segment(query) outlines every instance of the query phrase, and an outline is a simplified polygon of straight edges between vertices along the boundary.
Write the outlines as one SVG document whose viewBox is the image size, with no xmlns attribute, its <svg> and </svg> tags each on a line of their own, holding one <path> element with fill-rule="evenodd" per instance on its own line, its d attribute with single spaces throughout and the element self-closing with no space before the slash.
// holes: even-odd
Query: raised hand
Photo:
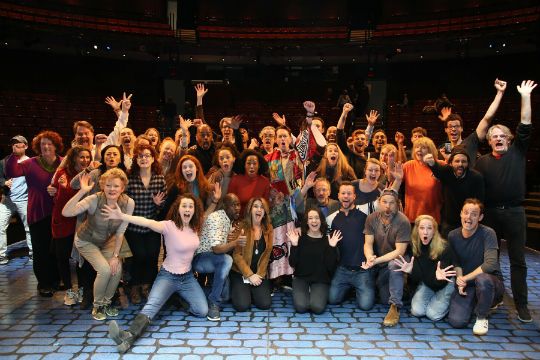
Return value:
<svg viewBox="0 0 540 360">
<path fill-rule="evenodd" d="M 303 104 L 304 107 L 308 114 L 309 114 L 313 115 L 315 112 L 315 103 L 311 101 L 305 101 Z"/>
<path fill-rule="evenodd" d="M 251 138 L 250 144 L 248 148 L 250 149 L 254 149 L 258 148 L 259 144 L 256 138 Z"/>
<path fill-rule="evenodd" d="M 114 97 L 110 96 L 106 97 L 105 103 L 111 106 L 113 110 L 113 111 L 117 112 L 121 110 L 121 102 L 116 101 Z"/>
<path fill-rule="evenodd" d="M 299 238 L 299 237 L 298 233 L 294 230 L 290 230 L 286 233 L 287 237 L 291 243 L 292 246 L 298 246 Z"/>
<path fill-rule="evenodd" d="M 346 114 L 353 110 L 354 106 L 353 105 L 349 103 L 345 103 L 343 106 L 343 113 L 347 113 Z"/>
<path fill-rule="evenodd" d="M 531 80 L 523 80 L 520 87 L 520 85 L 517 86 L 517 88 L 518 92 L 523 96 L 530 95 L 532 91 L 537 85 Z"/>
<path fill-rule="evenodd" d="M 87 193 L 93 189 L 94 184 L 92 181 L 90 184 L 90 175 L 85 172 L 81 174 L 80 179 L 80 191 L 84 193 Z"/>
<path fill-rule="evenodd" d="M 94 142 L 96 146 L 97 147 L 101 147 L 103 143 L 105 143 L 107 140 L 107 135 L 103 134 L 96 134 L 94 138 Z"/>
<path fill-rule="evenodd" d="M 452 108 L 450 107 L 443 107 L 441 110 L 441 114 L 438 116 L 441 121 L 446 121 L 448 117 L 452 112 Z"/>
<path fill-rule="evenodd" d="M 306 190 L 311 188 L 314 186 L 315 182 L 315 180 L 318 174 L 314 171 L 313 171 L 306 177 L 305 181 L 304 186 L 306 189 Z"/>
<path fill-rule="evenodd" d="M 242 117 L 237 115 L 237 116 L 232 117 L 230 123 L 229 121 L 229 126 L 233 129 L 238 130 L 240 126 L 243 121 Z"/>
<path fill-rule="evenodd" d="M 335 247 L 337 244 L 342 238 L 341 232 L 339 230 L 335 230 L 332 235 L 331 237 L 330 234 L 327 235 L 329 244 L 331 247 Z"/>
<path fill-rule="evenodd" d="M 395 162 L 394 165 L 395 166 L 389 167 L 388 171 L 389 173 L 394 179 L 401 180 L 403 179 L 403 164 L 400 162 Z"/>
<path fill-rule="evenodd" d="M 222 192 L 221 185 L 219 182 L 215 182 L 214 185 L 214 189 L 212 193 L 214 203 L 218 203 L 221 198 Z"/>
<path fill-rule="evenodd" d="M 58 180 L 59 185 L 62 187 L 66 188 L 68 184 L 67 178 L 65 174 L 63 174 Z"/>
<path fill-rule="evenodd" d="M 428 153 L 423 158 L 423 162 L 428 165 L 431 166 L 433 166 L 435 162 L 433 155 Z"/>
<path fill-rule="evenodd" d="M 408 262 L 404 259 L 402 255 L 398 256 L 400 257 L 394 260 L 395 264 L 401 268 L 393 270 L 396 272 L 402 271 L 401 272 L 409 273 L 409 275 L 412 271 L 414 259 L 414 257 L 412 257 L 410 262 Z"/>
<path fill-rule="evenodd" d="M 504 92 L 506 89 L 507 83 L 504 81 L 498 79 L 498 77 L 495 81 L 494 85 L 497 90 L 497 91 Z"/>
<path fill-rule="evenodd" d="M 272 116 L 275 121 L 281 126 L 286 126 L 286 120 L 285 115 L 279 116 L 279 114 L 275 113 L 273 113 Z"/>
<path fill-rule="evenodd" d="M 121 220 L 123 214 L 120 208 L 116 205 L 114 208 L 106 204 L 103 205 L 105 206 L 101 209 L 101 213 L 105 218 L 105 220 Z"/>
<path fill-rule="evenodd" d="M 375 110 L 371 110 L 369 114 L 370 115 L 366 114 L 365 116 L 369 126 L 374 126 L 377 120 L 380 116 L 380 114 Z"/>
<path fill-rule="evenodd" d="M 152 199 L 154 203 L 158 206 L 159 206 L 165 201 L 164 198 L 165 194 L 164 192 L 158 191 L 156 194 L 156 195 L 151 194 Z"/>
<path fill-rule="evenodd" d="M 204 96 L 208 91 L 208 89 L 205 89 L 205 88 L 204 84 L 200 83 L 201 84 L 196 84 L 194 88 L 195 88 L 196 93 L 197 97 L 204 97 Z"/>
<path fill-rule="evenodd" d="M 99 168 L 101 165 L 102 164 L 98 161 L 91 161 L 88 167 L 87 168 L 88 172 L 89 171 Z"/>
<path fill-rule="evenodd" d="M 179 117 L 179 122 L 180 128 L 181 128 L 186 131 L 188 131 L 188 128 L 192 125 L 192 121 L 190 119 L 186 119 L 186 121 L 180 114 Z"/>
<path fill-rule="evenodd" d="M 124 91 L 123 96 L 122 102 L 121 104 L 122 112 L 125 113 L 129 112 L 129 111 L 131 107 L 131 101 L 132 94 L 126 97 L 126 93 Z"/>
<path fill-rule="evenodd" d="M 403 146 L 405 139 L 405 138 L 404 134 L 398 131 L 395 134 L 395 141 L 398 146 Z"/>
<path fill-rule="evenodd" d="M 449 277 L 455 277 L 456 275 L 456 271 L 454 270 L 449 270 L 455 266 L 451 265 L 443 269 L 440 268 L 441 263 L 438 261 L 436 272 L 436 279 L 440 281 L 441 280 L 445 280 L 449 282 L 453 282 L 454 281 L 448 278 Z"/>
</svg>

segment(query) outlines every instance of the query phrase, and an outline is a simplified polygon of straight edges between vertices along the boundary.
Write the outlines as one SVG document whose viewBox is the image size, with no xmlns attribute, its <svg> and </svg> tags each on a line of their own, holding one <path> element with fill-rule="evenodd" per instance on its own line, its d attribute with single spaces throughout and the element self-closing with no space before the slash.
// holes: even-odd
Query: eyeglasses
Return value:
<svg viewBox="0 0 540 360">
<path fill-rule="evenodd" d="M 446 127 L 451 130 L 453 130 L 458 129 L 462 126 L 458 125 L 451 125 Z"/>
<path fill-rule="evenodd" d="M 138 155 L 138 158 L 141 159 L 148 159 L 152 157 L 152 155 L 150 154 L 142 154 Z"/>
<path fill-rule="evenodd" d="M 496 135 L 492 135 L 491 138 L 494 139 L 506 139 L 508 136 L 504 134 L 498 135 L 494 134 Z"/>
</svg>

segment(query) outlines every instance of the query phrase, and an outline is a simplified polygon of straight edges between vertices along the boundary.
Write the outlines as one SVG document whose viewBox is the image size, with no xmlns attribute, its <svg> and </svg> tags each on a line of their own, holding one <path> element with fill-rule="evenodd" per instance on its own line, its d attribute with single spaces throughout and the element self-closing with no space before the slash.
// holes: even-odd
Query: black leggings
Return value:
<svg viewBox="0 0 540 360">
<path fill-rule="evenodd" d="M 55 289 L 58 284 L 59 280 L 52 240 L 51 216 L 47 216 L 29 225 L 33 252 L 33 270 L 38 282 L 37 289 L 50 290 Z"/>
<path fill-rule="evenodd" d="M 271 282 L 267 279 L 263 279 L 261 285 L 255 286 L 243 283 L 242 275 L 234 271 L 230 271 L 231 287 L 231 299 L 233 307 L 238 311 L 247 311 L 252 303 L 258 308 L 264 310 L 269 309 L 271 304 Z"/>
<path fill-rule="evenodd" d="M 125 231 L 125 237 L 133 254 L 131 268 L 131 285 L 153 284 L 158 272 L 158 259 L 161 246 L 161 234 L 152 231 L 145 233 L 139 233 L 131 231 Z"/>
<path fill-rule="evenodd" d="M 63 282 L 64 286 L 68 289 L 72 287 L 71 275 L 70 264 L 70 260 L 73 246 L 74 238 L 74 234 L 63 238 L 55 238 L 53 239 L 55 251 L 57 262 L 57 266 L 61 281 Z"/>
<path fill-rule="evenodd" d="M 296 311 L 300 313 L 304 313 L 310 310 L 315 314 L 319 314 L 323 313 L 326 307 L 328 300 L 329 288 L 329 284 L 321 283 L 312 283 L 300 277 L 295 277 L 292 282 L 293 288 L 293 301 Z"/>
</svg>

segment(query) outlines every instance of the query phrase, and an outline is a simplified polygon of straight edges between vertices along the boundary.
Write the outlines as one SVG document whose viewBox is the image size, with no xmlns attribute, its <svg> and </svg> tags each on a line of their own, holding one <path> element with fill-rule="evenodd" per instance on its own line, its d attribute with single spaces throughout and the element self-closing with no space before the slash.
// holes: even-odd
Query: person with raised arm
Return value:
<svg viewBox="0 0 540 360">
<path fill-rule="evenodd" d="M 314 207 L 318 207 L 322 212 L 325 218 L 339 209 L 340 207 L 339 201 L 329 198 L 330 194 L 330 183 L 326 178 L 318 177 L 316 172 L 311 172 L 306 178 L 305 182 L 300 191 L 295 194 L 295 210 L 300 221 L 302 220 L 306 211 Z M 308 196 L 308 192 L 312 187 L 313 189 L 314 198 Z"/>
<path fill-rule="evenodd" d="M 330 283 L 338 263 L 338 254 L 336 246 L 341 239 L 340 232 L 336 231 L 330 236 L 324 214 L 317 208 L 311 208 L 302 222 L 302 231 L 300 236 L 296 230 L 291 230 L 286 234 L 292 246 L 289 261 L 290 265 L 295 269 L 292 285 L 293 291 L 293 303 L 297 312 L 304 313 L 310 310 L 315 314 L 322 314 L 327 306 Z"/>
<path fill-rule="evenodd" d="M 438 225 L 434 218 L 429 215 L 420 215 L 416 220 L 411 235 L 412 259 L 408 262 L 401 256 L 394 261 L 399 268 L 394 270 L 409 274 L 410 278 L 419 284 L 413 296 L 411 303 L 411 312 L 413 316 L 420 317 L 424 316 L 433 321 L 439 321 L 448 313 L 451 297 L 454 291 L 456 271 L 453 266 L 459 267 L 459 261 L 451 246 L 442 238 L 437 229 Z"/>
<path fill-rule="evenodd" d="M 177 198 L 169 211 L 166 221 L 157 221 L 127 214 L 117 207 L 105 206 L 102 212 L 105 219 L 119 221 L 128 222 L 141 227 L 148 227 L 153 231 L 163 235 L 167 253 L 153 285 L 147 301 L 141 312 L 137 314 L 127 331 L 121 329 L 114 320 L 109 323 L 109 337 L 117 344 L 117 348 L 120 353 L 125 353 L 141 335 L 173 293 L 180 295 L 189 305 L 189 312 L 198 317 L 206 317 L 208 310 L 208 306 L 205 295 L 194 275 L 191 265 L 195 251 L 199 245 L 199 237 L 203 221 L 203 208 L 200 199 L 191 193 L 184 193 Z"/>
<path fill-rule="evenodd" d="M 83 224 L 77 229 L 74 243 L 79 252 L 92 266 L 96 270 L 97 274 L 94 284 L 94 304 L 92 315 L 94 319 L 100 321 L 104 320 L 109 316 L 118 316 L 118 310 L 111 305 L 111 300 L 118 286 L 122 272 L 122 263 L 121 258 L 132 255 L 123 240 L 128 222 L 106 220 L 101 211 L 106 205 L 119 208 L 125 212 L 131 214 L 135 205 L 133 200 L 124 193 L 128 183 L 127 177 L 123 171 L 116 167 L 105 172 L 98 180 L 102 191 L 92 195 L 86 196 L 95 186 L 90 180 L 90 176 L 86 173 L 80 176 L 80 190 L 67 202 L 61 214 L 66 217 L 73 217 L 86 212 L 87 217 Z"/>
<path fill-rule="evenodd" d="M 210 171 L 211 174 L 208 179 L 209 183 L 213 185 L 217 183 L 220 185 L 221 191 L 221 195 L 216 206 L 216 210 L 223 208 L 223 198 L 228 192 L 229 185 L 232 178 L 236 174 L 235 169 L 235 162 L 239 155 L 235 146 L 225 143 L 216 151 L 213 161 L 214 166 L 213 167 L 214 171 Z"/>
<path fill-rule="evenodd" d="M 531 80 L 525 80 L 516 87 L 521 96 L 521 120 L 517 128 L 515 139 L 512 143 L 513 136 L 506 126 L 497 124 L 489 128 L 487 136 L 492 152 L 477 159 L 476 168 L 484 177 L 486 194 L 486 209 L 485 224 L 493 228 L 497 234 L 498 241 L 503 238 L 507 241 L 508 253 L 510 260 L 510 267 L 512 290 L 519 320 L 523 322 L 532 322 L 528 308 L 527 267 L 525 260 L 525 248 L 527 229 L 527 221 L 523 205 L 526 191 L 525 171 L 527 162 L 526 155 L 530 145 L 532 128 L 531 99 L 531 94 L 538 84 Z"/>
<path fill-rule="evenodd" d="M 337 200 L 340 184 L 345 181 L 352 181 L 357 179 L 353 169 L 349 164 L 345 156 L 341 151 L 337 143 L 329 143 L 326 147 L 323 158 L 316 170 L 320 177 L 326 178 L 330 182 L 331 188 L 330 197 Z"/>
</svg>

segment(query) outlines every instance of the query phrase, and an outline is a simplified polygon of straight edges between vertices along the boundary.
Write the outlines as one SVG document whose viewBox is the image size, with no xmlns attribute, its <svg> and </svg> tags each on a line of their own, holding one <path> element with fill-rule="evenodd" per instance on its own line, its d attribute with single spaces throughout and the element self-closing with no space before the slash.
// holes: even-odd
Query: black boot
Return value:
<svg viewBox="0 0 540 360">
<path fill-rule="evenodd" d="M 118 352 L 122 354 L 129 350 L 138 337 L 143 333 L 146 328 L 150 323 L 150 318 L 146 314 L 140 313 L 135 317 L 133 322 L 127 331 L 122 330 L 114 320 L 110 322 L 109 329 L 109 336 L 117 345 Z"/>
</svg>

